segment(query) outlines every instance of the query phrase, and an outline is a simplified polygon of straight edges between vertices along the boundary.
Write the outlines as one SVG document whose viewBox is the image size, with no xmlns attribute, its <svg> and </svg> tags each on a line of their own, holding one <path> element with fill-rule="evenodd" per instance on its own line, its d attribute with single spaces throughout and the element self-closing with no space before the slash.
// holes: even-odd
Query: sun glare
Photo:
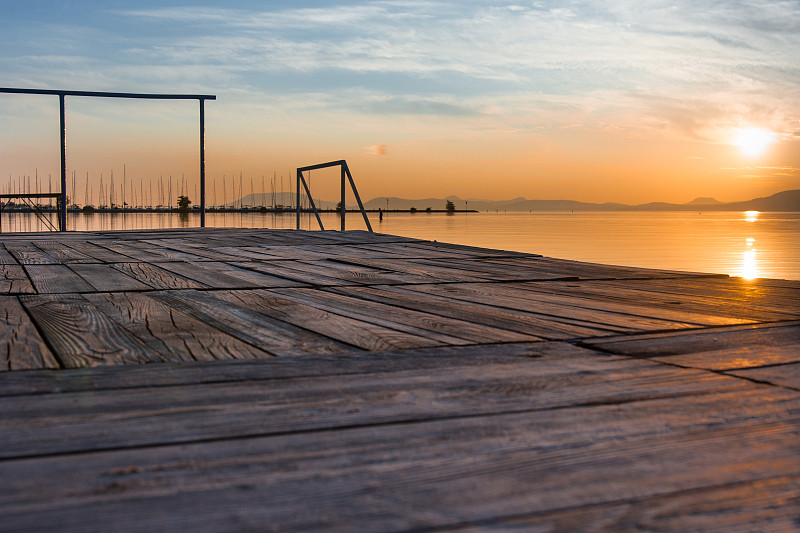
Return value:
<svg viewBox="0 0 800 533">
<path fill-rule="evenodd" d="M 743 154 L 749 157 L 754 157 L 762 154 L 775 139 L 775 134 L 767 130 L 756 128 L 745 129 L 739 130 L 734 142 L 739 148 Z"/>
</svg>

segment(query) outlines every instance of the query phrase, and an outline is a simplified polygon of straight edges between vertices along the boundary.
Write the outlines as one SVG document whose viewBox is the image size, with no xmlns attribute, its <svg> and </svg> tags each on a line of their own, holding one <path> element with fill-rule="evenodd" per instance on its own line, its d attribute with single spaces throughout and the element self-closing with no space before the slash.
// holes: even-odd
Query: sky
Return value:
<svg viewBox="0 0 800 533">
<path fill-rule="evenodd" d="M 394 0 L 380 1 L 140 1 L 31 0 L 5 3 L 0 18 L 0 86 L 120 92 L 212 94 L 218 99 L 206 102 L 206 153 L 209 203 L 244 191 L 294 176 L 296 167 L 346 158 L 363 199 L 383 196 L 424 197 L 571 199 L 592 202 L 687 202 L 702 195 L 733 202 L 800 187 L 800 1 L 477 1 Z M 97 203 L 101 174 L 107 189 L 112 170 L 119 188 L 122 174 L 142 191 L 172 176 L 193 197 L 199 172 L 197 101 L 163 102 L 67 97 L 67 172 L 76 174 L 75 200 Z M 0 189 L 5 192 L 30 175 L 46 190 L 59 174 L 58 97 L 0 94 Z M 334 200 L 338 193 L 336 173 L 319 171 L 312 176 L 313 195 Z"/>
</svg>

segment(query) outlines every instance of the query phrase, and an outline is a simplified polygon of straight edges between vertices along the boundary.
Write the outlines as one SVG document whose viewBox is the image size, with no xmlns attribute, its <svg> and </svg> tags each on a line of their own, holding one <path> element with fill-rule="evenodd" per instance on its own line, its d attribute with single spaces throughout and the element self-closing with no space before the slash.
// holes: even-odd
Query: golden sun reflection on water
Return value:
<svg viewBox="0 0 800 533">
<path fill-rule="evenodd" d="M 744 252 L 740 276 L 744 279 L 751 280 L 759 277 L 757 261 L 757 250 L 752 247 L 754 239 L 748 239 L 747 245 L 748 249 Z"/>
<path fill-rule="evenodd" d="M 758 220 L 758 215 L 761 213 L 758 211 L 753 211 L 744 211 L 745 219 L 748 222 L 754 222 Z"/>
</svg>

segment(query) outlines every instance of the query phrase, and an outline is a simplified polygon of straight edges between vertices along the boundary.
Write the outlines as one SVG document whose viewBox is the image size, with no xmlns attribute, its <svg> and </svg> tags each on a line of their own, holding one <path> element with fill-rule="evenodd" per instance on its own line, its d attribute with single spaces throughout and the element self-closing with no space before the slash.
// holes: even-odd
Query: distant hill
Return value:
<svg viewBox="0 0 800 533">
<path fill-rule="evenodd" d="M 710 197 L 698 197 L 691 201 L 685 205 L 708 205 L 721 204 L 722 202 Z"/>
<path fill-rule="evenodd" d="M 655 202 L 633 205 L 617 203 L 589 203 L 570 200 L 530 200 L 520 197 L 509 200 L 496 201 L 481 199 L 464 199 L 454 196 L 442 198 L 407 199 L 395 197 L 388 197 L 388 209 L 408 210 L 413 207 L 419 210 L 424 210 L 428 207 L 435 209 L 443 209 L 447 200 L 453 201 L 458 209 L 468 208 L 483 211 L 659 211 L 695 211 L 699 209 L 710 211 L 747 210 L 770 211 L 800 211 L 800 190 L 788 190 L 766 197 L 737 202 L 721 202 L 709 197 L 697 198 L 685 204 L 676 204 L 661 202 Z M 377 197 L 365 203 L 367 209 L 387 209 L 387 197 Z"/>
<path fill-rule="evenodd" d="M 700 197 L 684 204 L 657 202 L 633 205 L 618 203 L 589 203 L 570 200 L 529 200 L 523 197 L 500 201 L 470 198 L 464 199 L 458 197 L 410 199 L 395 197 L 378 197 L 365 202 L 365 208 L 369 210 L 385 209 L 394 210 L 408 210 L 412 208 L 422 211 L 429 207 L 435 210 L 444 210 L 447 200 L 453 201 L 457 210 L 468 209 L 482 211 L 699 211 L 744 211 L 748 210 L 767 211 L 800 211 L 800 189 L 780 192 L 771 196 L 736 202 L 722 202 L 710 197 Z M 272 206 L 273 198 L 271 194 L 249 194 L 242 199 L 241 204 L 246 207 Z M 275 203 L 287 206 L 294 205 L 296 196 L 287 192 L 275 193 Z M 316 205 L 323 209 L 334 209 L 338 200 L 324 200 L 315 198 Z M 349 200 L 347 205 L 348 209 L 358 208 L 354 200 Z M 303 194 L 304 207 L 308 202 Z M 229 201 L 228 206 L 235 205 Z M 237 199 L 235 206 L 240 205 Z"/>
</svg>

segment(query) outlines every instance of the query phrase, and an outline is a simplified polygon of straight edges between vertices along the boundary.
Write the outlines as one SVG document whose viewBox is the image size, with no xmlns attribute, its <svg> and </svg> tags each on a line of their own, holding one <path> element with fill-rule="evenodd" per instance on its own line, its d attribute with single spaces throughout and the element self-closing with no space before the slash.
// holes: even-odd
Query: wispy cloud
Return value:
<svg viewBox="0 0 800 533">
<path fill-rule="evenodd" d="M 295 97 L 297 105 L 320 106 L 308 96 L 327 92 L 331 104 L 378 114 L 466 116 L 487 110 L 504 128 L 525 129 L 545 117 L 559 125 L 614 121 L 623 128 L 647 128 L 693 139 L 717 139 L 724 128 L 756 120 L 782 132 L 796 131 L 800 102 L 796 88 L 800 70 L 796 58 L 800 52 L 800 12 L 795 1 L 718 2 L 699 4 L 686 0 L 549 2 L 408 0 L 383 0 L 315 8 L 234 2 L 232 8 L 197 6 L 101 11 L 103 26 L 119 28 L 115 33 L 98 27 L 98 19 L 60 24 L 58 20 L 43 22 L 52 31 L 43 35 L 35 49 L 65 50 L 71 57 L 38 70 L 30 65 L 48 62 L 53 53 L 11 55 L 2 61 L 6 75 L 28 73 L 28 79 L 76 79 L 90 75 L 103 80 L 102 86 L 192 85 L 223 93 L 242 91 L 263 98 Z M 10 44 L 19 33 L 12 28 L 6 38 Z M 560 115 L 552 110 L 559 106 L 568 113 Z"/>
<path fill-rule="evenodd" d="M 145 58 L 176 64 L 224 65 L 238 83 L 257 85 L 257 72 L 283 78 L 305 73 L 324 86 L 326 75 L 334 71 L 406 76 L 406 82 L 397 93 L 375 86 L 362 87 L 386 98 L 364 109 L 373 112 L 389 112 L 458 114 L 468 109 L 418 99 L 439 79 L 455 75 L 464 76 L 463 91 L 474 84 L 472 97 L 500 106 L 519 100 L 520 95 L 562 97 L 562 101 L 581 106 L 588 113 L 602 112 L 628 101 L 639 101 L 637 109 L 691 136 L 702 137 L 715 127 L 715 116 L 744 120 L 757 114 L 770 120 L 778 127 L 787 127 L 796 116 L 784 110 L 791 101 L 797 110 L 796 81 L 800 75 L 794 52 L 800 51 L 800 12 L 794 2 L 713 3 L 700 6 L 684 0 L 677 2 L 575 2 L 563 7 L 558 3 L 458 2 L 425 1 L 407 2 L 381 1 L 327 8 L 263 10 L 180 8 L 125 11 L 124 16 L 169 25 L 179 22 L 185 26 L 181 34 L 142 53 Z M 495 80 L 490 90 L 483 92 L 481 80 Z M 601 103 L 592 97 L 602 92 L 610 99 Z M 435 96 L 448 97 L 446 90 Z"/>
</svg>

